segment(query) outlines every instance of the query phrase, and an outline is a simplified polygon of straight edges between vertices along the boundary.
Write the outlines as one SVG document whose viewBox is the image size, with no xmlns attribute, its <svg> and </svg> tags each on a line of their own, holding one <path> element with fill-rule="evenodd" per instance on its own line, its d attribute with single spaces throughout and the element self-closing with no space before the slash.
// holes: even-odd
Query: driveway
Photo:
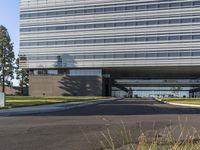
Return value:
<svg viewBox="0 0 200 150">
<path fill-rule="evenodd" d="M 131 132 L 133 142 L 137 141 L 138 136 L 143 132 L 149 137 L 152 137 L 157 130 L 160 136 L 167 136 L 162 133 L 166 127 L 174 129 L 175 136 L 178 136 L 183 126 L 192 134 L 192 129 L 194 128 L 200 131 L 200 109 L 196 108 L 189 108 L 169 105 L 158 102 L 151 99 L 125 99 L 112 102 L 69 110 L 47 113 L 41 113 L 24 116 L 0 117 L 0 141 L 1 145 L 0 149 L 5 150 L 79 150 L 101 150 L 102 146 L 101 142 L 106 143 L 103 137 L 103 133 L 107 134 L 109 131 L 118 147 L 120 147 L 123 140 L 121 134 L 125 125 L 126 130 Z"/>
</svg>

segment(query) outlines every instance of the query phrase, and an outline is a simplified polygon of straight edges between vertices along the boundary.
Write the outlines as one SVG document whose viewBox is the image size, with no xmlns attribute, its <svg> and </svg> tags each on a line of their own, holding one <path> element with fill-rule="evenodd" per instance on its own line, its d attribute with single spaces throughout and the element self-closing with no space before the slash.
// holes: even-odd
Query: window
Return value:
<svg viewBox="0 0 200 150">
<path fill-rule="evenodd" d="M 84 28 L 94 28 L 94 24 L 86 24 L 85 26 L 84 24 Z"/>
<path fill-rule="evenodd" d="M 103 9 L 105 10 L 103 11 L 108 12 L 114 12 L 115 11 L 114 7 L 108 7 Z"/>
<path fill-rule="evenodd" d="M 95 24 L 94 27 L 97 28 L 103 28 L 104 26 L 104 24 Z"/>
<path fill-rule="evenodd" d="M 185 7 L 190 6 L 192 6 L 193 3 L 191 2 L 183 2 L 182 1 L 181 6 Z"/>
<path fill-rule="evenodd" d="M 95 11 L 95 13 L 103 13 L 104 12 L 104 8 L 97 8 L 93 11 Z"/>
<path fill-rule="evenodd" d="M 192 19 L 188 18 L 189 19 L 181 19 L 181 23 L 188 23 L 192 22 Z"/>
<path fill-rule="evenodd" d="M 125 22 L 118 22 L 120 23 L 115 23 L 115 26 L 118 27 L 125 26 Z"/>
<path fill-rule="evenodd" d="M 147 37 L 146 40 L 149 41 L 157 41 L 157 37 Z"/>
<path fill-rule="evenodd" d="M 114 54 L 114 58 L 124 58 L 125 57 L 124 54 Z"/>
<path fill-rule="evenodd" d="M 126 37 L 125 42 L 134 42 L 135 40 L 135 38 L 127 38 Z"/>
<path fill-rule="evenodd" d="M 75 14 L 75 11 L 73 10 L 69 10 L 65 12 L 66 14 L 71 15 Z"/>
<path fill-rule="evenodd" d="M 200 6 L 200 1 L 197 1 L 193 2 L 193 5 L 198 6 Z"/>
<path fill-rule="evenodd" d="M 147 56 L 145 57 L 157 57 L 157 53 L 147 53 Z"/>
<path fill-rule="evenodd" d="M 172 19 L 174 20 L 170 20 L 170 24 L 173 24 L 180 23 L 180 19 Z"/>
<path fill-rule="evenodd" d="M 169 20 L 160 20 L 159 19 L 158 24 L 168 24 L 169 22 Z"/>
<path fill-rule="evenodd" d="M 147 24 L 150 25 L 154 25 L 158 24 L 158 21 L 154 20 L 152 21 L 148 21 Z"/>
<path fill-rule="evenodd" d="M 191 52 L 180 52 L 180 56 L 191 56 Z"/>
<path fill-rule="evenodd" d="M 106 26 L 104 27 L 114 27 L 114 23 L 108 23 L 104 25 Z"/>
<path fill-rule="evenodd" d="M 150 9 L 154 9 L 158 8 L 158 5 L 156 4 L 150 4 L 152 5 L 147 5 L 147 8 Z"/>
<path fill-rule="evenodd" d="M 168 53 L 157 53 L 157 56 L 160 57 L 168 57 Z"/>
<path fill-rule="evenodd" d="M 144 53 L 137 53 L 136 52 L 135 57 L 146 57 L 146 54 Z"/>
<path fill-rule="evenodd" d="M 72 40 L 68 41 L 65 41 L 65 44 L 74 44 L 74 41 Z"/>
<path fill-rule="evenodd" d="M 160 36 L 159 38 L 158 36 L 158 41 L 167 41 L 168 39 L 168 37 L 166 36 Z"/>
<path fill-rule="evenodd" d="M 200 18 L 193 18 L 193 20 L 191 21 L 196 22 L 200 22 Z"/>
<path fill-rule="evenodd" d="M 125 6 L 120 6 L 122 7 L 117 7 L 116 6 L 115 11 L 124 11 L 125 10 Z"/>
<path fill-rule="evenodd" d="M 192 35 L 184 35 L 179 38 L 182 40 L 191 40 L 192 39 Z"/>
<path fill-rule="evenodd" d="M 146 7 L 146 5 L 140 5 L 135 7 L 137 8 L 135 9 L 140 10 L 144 10 Z"/>
<path fill-rule="evenodd" d="M 200 52 L 192 52 L 192 56 L 200 56 Z"/>
<path fill-rule="evenodd" d="M 76 39 L 75 44 L 84 44 L 84 40 L 77 40 Z"/>
<path fill-rule="evenodd" d="M 169 36 L 169 38 L 167 39 L 172 40 L 179 40 L 180 38 L 180 36 Z"/>
<path fill-rule="evenodd" d="M 58 11 L 60 12 L 56 12 L 56 15 L 60 16 L 65 14 L 65 12 L 63 11 Z"/>
<path fill-rule="evenodd" d="M 119 38 L 115 39 L 115 42 L 124 42 L 126 40 L 123 38 Z"/>
<path fill-rule="evenodd" d="M 84 14 L 84 10 L 82 9 L 78 10 L 75 10 L 75 13 L 78 14 Z"/>
<path fill-rule="evenodd" d="M 136 8 L 136 6 L 126 6 L 125 9 L 128 10 L 135 10 Z"/>
<path fill-rule="evenodd" d="M 93 14 L 95 10 L 93 9 L 87 9 L 83 11 L 85 12 L 83 13 L 88 14 Z"/>
<path fill-rule="evenodd" d="M 96 39 L 95 38 L 94 43 L 104 43 L 104 39 Z"/>
<path fill-rule="evenodd" d="M 57 25 L 56 30 L 64 30 L 64 26 L 58 26 Z"/>
<path fill-rule="evenodd" d="M 94 43 L 94 40 L 90 39 L 86 40 L 85 39 L 84 43 L 89 44 Z"/>
<path fill-rule="evenodd" d="M 64 45 L 66 43 L 63 41 L 57 41 L 56 44 L 59 45 Z"/>
<path fill-rule="evenodd" d="M 65 29 L 75 29 L 75 25 L 69 25 L 71 26 L 66 26 Z"/>
<path fill-rule="evenodd" d="M 144 37 L 139 37 L 134 39 L 139 42 L 143 41 L 142 42 L 146 41 L 146 38 Z"/>
<path fill-rule="evenodd" d="M 170 7 L 180 7 L 180 3 L 172 3 L 171 2 Z"/>
<path fill-rule="evenodd" d="M 58 70 L 47 70 L 47 74 L 50 75 L 58 75 Z"/>
<path fill-rule="evenodd" d="M 113 43 L 114 41 L 114 39 L 105 39 L 105 43 Z"/>
<path fill-rule="evenodd" d="M 160 4 L 159 3 L 158 8 L 168 8 L 169 6 L 169 4 L 167 3 L 162 3 L 164 4 Z"/>
<path fill-rule="evenodd" d="M 83 29 L 84 27 L 84 25 L 76 25 L 75 28 L 78 29 Z"/>
<path fill-rule="evenodd" d="M 192 39 L 200 39 L 200 35 L 194 35 L 193 34 Z"/>
<path fill-rule="evenodd" d="M 178 57 L 179 55 L 179 53 L 177 52 L 172 52 L 174 53 L 169 53 L 169 57 Z"/>
<path fill-rule="evenodd" d="M 56 15 L 56 12 L 47 12 L 47 14 L 48 16 L 52 16 Z"/>
<path fill-rule="evenodd" d="M 125 25 L 128 26 L 135 26 L 137 24 L 134 22 L 126 22 Z"/>
<path fill-rule="evenodd" d="M 139 26 L 146 25 L 148 23 L 145 21 L 139 21 L 141 22 L 136 22 L 136 25 Z"/>
</svg>

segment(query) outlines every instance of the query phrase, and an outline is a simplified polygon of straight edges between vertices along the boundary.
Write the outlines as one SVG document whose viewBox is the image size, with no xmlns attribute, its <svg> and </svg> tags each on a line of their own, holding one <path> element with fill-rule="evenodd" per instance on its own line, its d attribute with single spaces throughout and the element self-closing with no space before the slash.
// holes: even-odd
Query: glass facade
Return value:
<svg viewBox="0 0 200 150">
<path fill-rule="evenodd" d="M 181 98 L 185 97 L 189 97 L 189 89 L 190 91 L 191 87 L 181 87 L 183 88 L 179 91 L 173 91 L 172 88 L 174 87 L 160 87 L 156 86 L 158 87 L 131 87 L 132 90 L 131 93 L 133 96 L 134 97 L 183 97 Z M 115 88 L 113 88 L 112 91 L 112 96 L 117 97 L 127 97 L 127 93 L 119 89 Z M 129 86 L 128 89 L 130 88 Z"/>
<path fill-rule="evenodd" d="M 51 68 L 50 74 L 58 74 L 52 69 L 63 68 L 95 68 L 118 67 L 153 66 L 175 66 L 196 65 L 200 63 L 200 0 L 142 0 L 87 0 L 32 0 L 21 0 L 20 5 L 20 57 L 21 67 L 33 69 L 36 68 Z"/>
</svg>

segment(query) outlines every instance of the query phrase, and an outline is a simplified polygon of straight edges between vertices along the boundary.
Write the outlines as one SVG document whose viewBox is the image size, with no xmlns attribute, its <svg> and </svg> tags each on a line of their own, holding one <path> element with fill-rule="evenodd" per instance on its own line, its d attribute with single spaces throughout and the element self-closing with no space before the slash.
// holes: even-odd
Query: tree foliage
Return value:
<svg viewBox="0 0 200 150">
<path fill-rule="evenodd" d="M 4 26 L 0 25 L 0 63 L 0 82 L 1 86 L 3 86 L 2 90 L 4 93 L 4 85 L 12 85 L 12 80 L 14 77 L 14 71 L 15 57 L 13 49 L 13 42 L 12 44 L 11 39 L 7 30 Z"/>
<path fill-rule="evenodd" d="M 22 68 L 20 68 L 19 64 L 20 60 L 18 57 L 16 60 L 16 80 L 17 78 L 19 80 L 19 84 L 21 88 L 21 94 L 23 95 L 24 92 L 23 91 L 24 87 L 27 87 L 29 83 L 29 77 L 28 79 L 29 75 L 29 74 L 27 70 Z"/>
</svg>

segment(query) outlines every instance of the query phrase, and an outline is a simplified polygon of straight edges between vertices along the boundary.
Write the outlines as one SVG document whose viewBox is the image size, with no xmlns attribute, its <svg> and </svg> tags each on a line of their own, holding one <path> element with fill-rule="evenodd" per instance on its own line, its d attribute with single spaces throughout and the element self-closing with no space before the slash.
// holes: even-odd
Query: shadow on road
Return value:
<svg viewBox="0 0 200 150">
<path fill-rule="evenodd" d="M 157 101 L 151 99 L 149 100 L 145 100 L 127 99 L 123 99 L 125 100 L 121 100 L 113 102 L 97 105 L 80 108 L 76 108 L 74 109 L 57 112 L 47 113 L 43 113 L 31 115 L 32 116 L 97 116 L 101 115 L 105 116 L 109 115 L 110 116 L 115 116 L 134 115 L 153 115 L 178 114 L 176 115 L 185 114 L 200 114 L 200 108 L 191 108 L 179 106 L 174 106 L 165 104 L 161 102 L 157 102 Z"/>
</svg>

